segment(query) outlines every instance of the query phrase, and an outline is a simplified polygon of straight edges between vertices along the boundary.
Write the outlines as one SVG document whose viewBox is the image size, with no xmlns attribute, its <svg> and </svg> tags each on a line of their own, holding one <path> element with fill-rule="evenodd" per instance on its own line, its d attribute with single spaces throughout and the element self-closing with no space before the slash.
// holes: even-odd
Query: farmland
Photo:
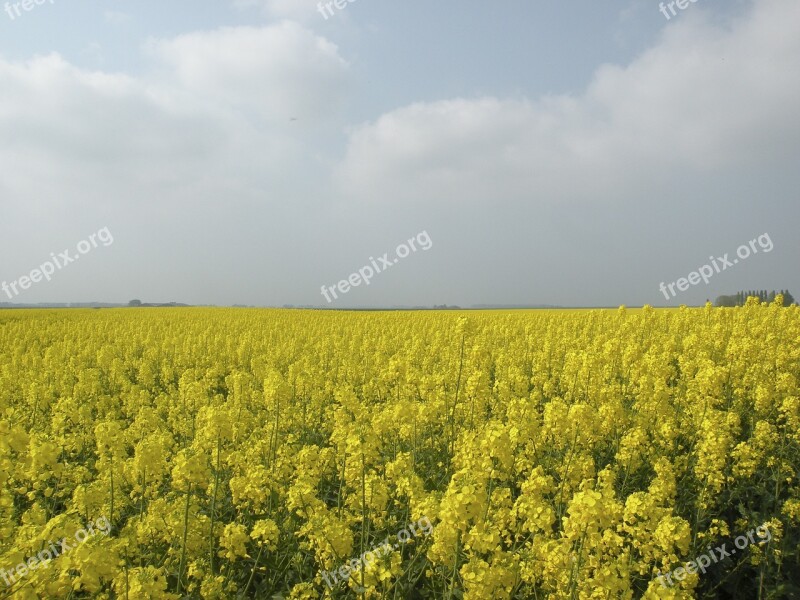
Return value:
<svg viewBox="0 0 800 600">
<path fill-rule="evenodd" d="M 552 311 L 349 312 L 215 309 L 0 311 L 0 588 L 0 598 L 444 598 L 790 598 L 800 580 L 800 309 L 750 301 L 745 307 Z M 62 539 L 73 541 L 56 556 L 41 553 Z M 386 545 L 411 524 L 414 534 Z M 109 529 L 89 535 L 87 524 Z M 726 544 L 727 556 L 709 550 Z"/>
</svg>

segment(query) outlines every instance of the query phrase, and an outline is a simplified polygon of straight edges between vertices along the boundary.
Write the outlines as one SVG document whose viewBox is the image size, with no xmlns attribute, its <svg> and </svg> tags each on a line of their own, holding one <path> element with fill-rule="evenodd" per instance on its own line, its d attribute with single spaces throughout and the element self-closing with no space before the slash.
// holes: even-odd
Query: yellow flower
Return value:
<svg viewBox="0 0 800 600">
<path fill-rule="evenodd" d="M 260 545 L 263 545 L 273 551 L 277 550 L 277 545 L 280 535 L 280 531 L 276 523 L 268 519 L 256 521 L 249 536 Z"/>
<path fill-rule="evenodd" d="M 246 546 L 250 538 L 244 525 L 233 523 L 226 524 L 220 538 L 220 547 L 219 556 L 223 557 L 227 560 L 232 561 L 238 558 L 244 557 L 248 557 Z"/>
</svg>

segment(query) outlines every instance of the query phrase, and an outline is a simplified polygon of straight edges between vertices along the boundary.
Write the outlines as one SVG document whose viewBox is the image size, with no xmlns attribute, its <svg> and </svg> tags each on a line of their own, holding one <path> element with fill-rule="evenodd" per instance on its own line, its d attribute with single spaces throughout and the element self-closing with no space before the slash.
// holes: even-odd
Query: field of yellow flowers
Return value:
<svg viewBox="0 0 800 600">
<path fill-rule="evenodd" d="M 796 599 L 800 593 L 800 308 L 760 304 L 753 298 L 742 308 L 479 312 L 349 312 L 220 309 L 0 310 L 0 599 L 355 598 L 381 599 L 710 598 Z M 697 558 L 712 552 L 714 562 L 698 571 Z M 751 535 L 742 548 L 739 539 L 759 526 L 768 536 Z M 398 544 L 398 532 L 419 525 Z"/>
</svg>

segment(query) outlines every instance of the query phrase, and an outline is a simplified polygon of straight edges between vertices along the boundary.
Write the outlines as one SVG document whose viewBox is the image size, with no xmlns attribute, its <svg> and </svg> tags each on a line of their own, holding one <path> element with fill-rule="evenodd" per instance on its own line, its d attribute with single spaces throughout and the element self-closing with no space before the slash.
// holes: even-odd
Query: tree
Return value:
<svg viewBox="0 0 800 600">
<path fill-rule="evenodd" d="M 714 304 L 718 307 L 736 307 L 736 296 L 729 296 L 723 295 L 718 297 L 717 297 Z"/>
<path fill-rule="evenodd" d="M 737 292 L 734 296 L 720 296 L 716 303 L 719 307 L 725 304 L 719 304 L 721 299 L 732 298 L 734 302 L 734 306 L 743 306 L 749 297 L 753 297 L 758 298 L 761 303 L 773 303 L 776 297 L 780 294 L 784 297 L 783 306 L 788 307 L 796 302 L 788 290 L 780 290 L 780 292 L 764 290 L 749 290 Z"/>
<path fill-rule="evenodd" d="M 142 304 L 141 300 L 135 299 L 133 300 L 131 300 L 128 304 L 129 307 L 140 307 Z"/>
</svg>

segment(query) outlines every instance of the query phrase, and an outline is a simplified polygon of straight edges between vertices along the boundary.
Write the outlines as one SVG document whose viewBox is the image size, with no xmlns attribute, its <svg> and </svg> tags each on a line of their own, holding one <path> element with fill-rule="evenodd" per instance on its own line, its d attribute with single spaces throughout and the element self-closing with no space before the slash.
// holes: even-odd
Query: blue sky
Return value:
<svg viewBox="0 0 800 600">
<path fill-rule="evenodd" d="M 13 302 L 171 300 L 194 303 L 276 305 L 328 305 L 320 292 L 422 230 L 435 242 L 430 250 L 413 254 L 372 282 L 341 295 L 334 307 L 483 303 L 590 305 L 693 304 L 744 288 L 800 288 L 796 264 L 800 135 L 795 109 L 800 98 L 800 12 L 791 0 L 698 0 L 667 21 L 656 2 L 394 2 L 358 0 L 324 20 L 313 1 L 277 0 L 138 2 L 49 0 L 14 18 L 0 12 L 0 257 L 0 281 L 14 281 L 103 226 L 114 232 L 114 243 L 14 297 Z M 666 301 L 657 288 L 768 232 L 775 247 Z"/>
</svg>

